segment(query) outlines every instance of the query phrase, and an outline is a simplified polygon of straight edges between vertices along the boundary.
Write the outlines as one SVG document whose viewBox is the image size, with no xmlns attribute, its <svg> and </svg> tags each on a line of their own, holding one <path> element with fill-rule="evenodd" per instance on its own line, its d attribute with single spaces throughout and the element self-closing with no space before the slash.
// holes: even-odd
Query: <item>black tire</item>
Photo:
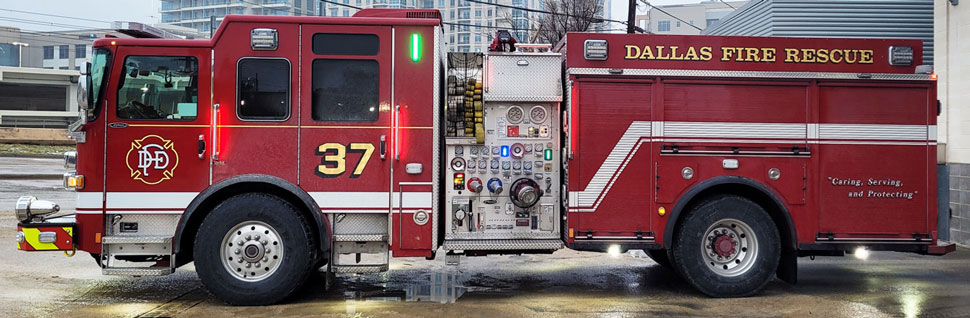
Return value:
<svg viewBox="0 0 970 318">
<path fill-rule="evenodd" d="M 314 249 L 314 239 L 306 221 L 295 207 L 278 197 L 266 194 L 248 193 L 234 196 L 217 205 L 203 221 L 195 238 L 194 257 L 196 270 L 202 282 L 210 293 L 228 304 L 235 305 L 265 305 L 277 303 L 287 298 L 302 286 L 316 263 L 312 257 Z M 236 266 L 232 261 L 226 266 L 223 262 L 222 244 L 237 227 L 248 222 L 259 222 L 272 228 L 281 243 L 274 247 L 272 242 L 267 242 L 266 249 L 280 249 L 273 251 L 261 251 L 259 255 L 268 260 L 271 252 L 282 253 L 282 261 L 273 260 L 275 266 L 272 272 L 266 272 L 259 281 L 247 281 L 230 272 L 227 266 Z"/>
<path fill-rule="evenodd" d="M 764 288 L 773 278 L 779 263 L 780 253 L 780 240 L 776 226 L 766 211 L 759 205 L 743 197 L 732 195 L 723 195 L 711 198 L 697 205 L 689 211 L 675 233 L 672 249 L 673 262 L 679 274 L 699 291 L 711 297 L 745 297 L 755 294 Z M 702 241 L 709 241 L 711 245 L 702 245 Z M 721 242 L 727 244 L 719 246 L 713 242 Z M 722 261 L 720 257 L 721 253 L 727 254 Z M 749 230 L 739 230 L 746 226 Z"/>
<path fill-rule="evenodd" d="M 657 263 L 662 266 L 669 269 L 673 269 L 672 265 L 668 256 L 667 250 L 661 249 L 657 249 L 653 250 L 646 250 L 647 256 Z"/>
</svg>

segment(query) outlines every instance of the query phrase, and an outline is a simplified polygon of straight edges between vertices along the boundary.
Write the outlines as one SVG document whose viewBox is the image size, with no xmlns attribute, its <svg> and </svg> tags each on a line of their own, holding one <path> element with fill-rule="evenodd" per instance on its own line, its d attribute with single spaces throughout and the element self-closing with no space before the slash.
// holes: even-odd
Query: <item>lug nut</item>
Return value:
<svg viewBox="0 0 970 318">
<path fill-rule="evenodd" d="M 268 254 L 272 251 L 268 248 L 265 249 L 265 254 Z"/>
<path fill-rule="evenodd" d="M 254 239 L 258 241 L 259 239 L 260 241 L 260 236 L 258 235 L 256 235 L 255 234 Z"/>
<path fill-rule="evenodd" d="M 240 252 L 240 249 L 235 249 L 234 252 L 234 254 L 238 254 L 236 255 L 240 254 L 241 250 Z"/>
<path fill-rule="evenodd" d="M 252 236 L 251 235 L 247 235 L 246 238 L 247 242 L 249 240 L 251 240 Z"/>
<path fill-rule="evenodd" d="M 259 262 L 257 262 L 253 265 L 258 268 L 261 266 Z"/>
<path fill-rule="evenodd" d="M 267 245 L 268 243 L 268 241 L 266 240 L 262 240 L 260 243 L 263 245 Z"/>
<path fill-rule="evenodd" d="M 247 268 L 251 268 L 252 264 L 251 263 L 247 263 L 246 266 Z"/>
</svg>

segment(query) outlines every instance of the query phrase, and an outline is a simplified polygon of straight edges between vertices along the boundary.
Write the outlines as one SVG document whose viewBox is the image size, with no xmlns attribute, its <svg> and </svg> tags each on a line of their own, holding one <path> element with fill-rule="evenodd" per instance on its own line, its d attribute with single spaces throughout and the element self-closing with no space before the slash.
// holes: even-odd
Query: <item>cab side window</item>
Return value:
<svg viewBox="0 0 970 318">
<path fill-rule="evenodd" d="M 247 58 L 239 61 L 237 68 L 237 115 L 244 120 L 266 120 L 270 121 L 285 120 L 290 116 L 290 63 L 283 59 Z"/>
<path fill-rule="evenodd" d="M 198 104 L 198 61 L 195 57 L 187 56 L 127 56 L 124 61 L 118 92 L 118 99 L 117 115 L 120 119 L 143 120 L 175 120 L 188 121 L 196 119 Z"/>
<path fill-rule="evenodd" d="M 379 72 L 378 61 L 372 60 L 329 59 L 317 59 L 312 62 L 312 118 L 316 121 L 355 122 L 376 122 L 379 117 Z"/>
</svg>

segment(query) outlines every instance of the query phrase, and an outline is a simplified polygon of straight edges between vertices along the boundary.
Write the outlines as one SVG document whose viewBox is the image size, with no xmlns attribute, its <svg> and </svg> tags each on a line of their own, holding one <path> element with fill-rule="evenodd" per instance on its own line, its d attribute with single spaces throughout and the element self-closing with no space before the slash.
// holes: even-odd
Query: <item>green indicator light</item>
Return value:
<svg viewBox="0 0 970 318">
<path fill-rule="evenodd" d="M 418 62 L 420 59 L 420 35 L 416 33 L 414 33 L 411 37 L 411 43 L 410 41 L 411 49 L 411 58 L 413 62 Z"/>
<path fill-rule="evenodd" d="M 545 149 L 544 152 L 544 159 L 548 161 L 551 161 L 553 157 L 551 149 Z"/>
</svg>

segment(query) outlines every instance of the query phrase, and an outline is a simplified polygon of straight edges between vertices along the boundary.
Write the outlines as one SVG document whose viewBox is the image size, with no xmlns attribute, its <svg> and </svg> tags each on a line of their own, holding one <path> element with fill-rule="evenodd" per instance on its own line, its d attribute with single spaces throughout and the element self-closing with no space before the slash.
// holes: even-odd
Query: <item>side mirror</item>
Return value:
<svg viewBox="0 0 970 318">
<path fill-rule="evenodd" d="M 80 75 L 89 75 L 91 70 L 91 62 L 85 62 L 85 66 L 80 69 Z"/>
</svg>

